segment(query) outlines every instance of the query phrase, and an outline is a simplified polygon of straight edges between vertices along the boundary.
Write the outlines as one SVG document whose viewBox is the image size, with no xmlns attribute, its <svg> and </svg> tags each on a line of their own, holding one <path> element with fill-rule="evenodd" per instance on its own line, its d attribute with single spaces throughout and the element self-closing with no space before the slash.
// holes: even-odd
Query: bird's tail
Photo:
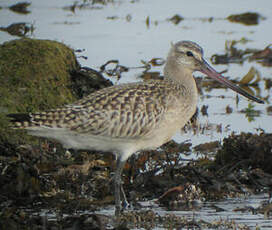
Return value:
<svg viewBox="0 0 272 230">
<path fill-rule="evenodd" d="M 30 114 L 24 113 L 18 113 L 14 114 L 8 114 L 7 117 L 11 118 L 10 123 L 10 127 L 16 129 L 23 129 L 31 126 L 32 116 Z"/>
</svg>

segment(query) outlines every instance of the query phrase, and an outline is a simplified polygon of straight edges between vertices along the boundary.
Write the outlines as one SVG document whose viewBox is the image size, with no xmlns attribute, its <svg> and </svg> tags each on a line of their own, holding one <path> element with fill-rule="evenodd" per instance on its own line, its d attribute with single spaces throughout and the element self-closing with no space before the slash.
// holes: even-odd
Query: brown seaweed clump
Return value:
<svg viewBox="0 0 272 230">
<path fill-rule="evenodd" d="M 234 14 L 227 17 L 227 19 L 231 22 L 240 23 L 246 25 L 256 25 L 258 24 L 261 17 L 260 14 L 253 12 L 245 12 L 247 13 L 238 14 Z"/>
<path fill-rule="evenodd" d="M 259 135 L 250 133 L 243 133 L 240 135 L 234 135 L 234 134 L 229 137 L 224 139 L 223 145 L 221 149 L 217 152 L 215 163 L 218 165 L 231 166 L 231 167 L 240 165 L 239 167 L 255 169 L 256 168 L 261 168 L 264 172 L 272 174 L 272 169 L 271 165 L 272 159 L 272 152 L 271 154 L 272 146 L 272 134 L 266 134 L 264 133 Z"/>
</svg>

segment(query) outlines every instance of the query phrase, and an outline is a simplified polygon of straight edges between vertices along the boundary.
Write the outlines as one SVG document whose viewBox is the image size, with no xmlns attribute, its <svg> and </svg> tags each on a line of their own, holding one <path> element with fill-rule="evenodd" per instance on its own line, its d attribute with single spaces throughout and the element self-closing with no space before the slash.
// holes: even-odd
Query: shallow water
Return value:
<svg viewBox="0 0 272 230">
<path fill-rule="evenodd" d="M 74 4 L 75 0 L 61 0 L 33 1 L 28 9 L 32 12 L 25 15 L 12 12 L 7 7 L 15 3 L 11 0 L 0 0 L 0 4 L 3 8 L 0 12 L 0 26 L 7 26 L 13 23 L 26 22 L 34 25 L 35 29 L 30 38 L 51 39 L 63 42 L 75 49 L 85 49 L 83 53 L 77 54 L 87 56 L 88 59 L 79 58 L 81 65 L 97 69 L 109 60 L 118 59 L 120 64 L 129 67 L 137 67 L 142 65 L 141 60 L 147 61 L 155 57 L 165 58 L 170 46 L 170 42 L 175 42 L 181 40 L 191 40 L 200 44 L 204 49 L 207 61 L 214 54 L 224 54 L 225 40 L 239 40 L 244 37 L 252 41 L 242 45 L 237 46 L 243 49 L 248 48 L 264 49 L 271 41 L 272 33 L 271 26 L 272 22 L 271 13 L 272 2 L 258 1 L 253 0 L 243 1 L 232 0 L 219 3 L 215 0 L 207 1 L 199 1 L 195 0 L 187 1 L 176 0 L 166 1 L 162 0 L 116 1 L 105 5 L 97 4 L 81 9 L 76 8 L 74 13 L 66 8 Z M 190 139 L 193 144 L 197 144 L 215 140 L 221 140 L 232 132 L 252 132 L 256 133 L 259 128 L 267 132 L 272 132 L 271 117 L 266 111 L 266 107 L 270 106 L 270 102 L 263 105 L 252 103 L 255 109 L 261 112 L 260 116 L 249 122 L 245 115 L 239 111 L 248 107 L 249 101 L 239 95 L 240 101 L 236 105 L 236 94 L 229 90 L 217 89 L 210 92 L 205 91 L 199 98 L 199 109 L 203 105 L 208 105 L 208 116 L 199 115 L 199 123 L 203 125 L 207 124 L 222 125 L 222 132 L 218 132 L 213 128 L 197 135 L 187 134 L 177 134 L 174 140 L 181 141 Z M 264 229 L 272 226 L 272 220 L 264 220 L 262 215 L 254 215 L 233 213 L 232 209 L 237 205 L 258 204 L 262 198 L 258 197 L 252 197 L 241 200 L 228 200 L 217 204 L 222 206 L 228 211 L 217 213 L 210 208 L 208 203 L 202 211 L 193 213 L 203 219 L 224 217 L 247 223 L 254 228 L 256 222 Z M 229 70 L 225 75 L 235 79 L 241 79 L 249 70 L 252 65 L 259 70 L 263 78 L 270 78 L 272 74 L 272 68 L 262 66 L 254 62 L 246 62 L 242 65 L 236 64 L 214 66 L 218 71 Z M 247 12 L 251 11 L 259 13 L 266 18 L 255 26 L 245 26 L 241 24 L 231 23 L 224 19 L 231 14 Z M 135 81 L 141 80 L 137 77 L 141 74 L 142 69 L 134 69 L 123 75 L 119 82 L 113 79 L 115 83 Z M 264 81 L 260 81 L 260 96 L 265 97 L 271 95 L 271 89 L 264 89 Z M 0 30 L 0 42 L 18 38 Z M 167 20 L 177 13 L 185 19 L 176 25 Z M 230 114 L 226 114 L 225 109 L 228 104 L 234 111 Z M 162 71 L 162 67 L 153 67 L 152 71 Z M 179 212 L 178 215 L 192 215 L 192 213 Z M 213 22 L 208 21 L 209 17 L 213 17 Z M 195 76 L 202 76 L 197 72 Z"/>
<path fill-rule="evenodd" d="M 269 199 L 267 195 L 259 194 L 261 195 L 256 195 L 246 196 L 238 198 L 230 198 L 223 201 L 215 202 L 207 202 L 199 203 L 195 211 L 169 211 L 165 210 L 158 206 L 152 201 L 145 202 L 141 202 L 143 209 L 150 209 L 151 206 L 153 211 L 161 216 L 166 215 L 170 213 L 178 216 L 183 217 L 189 220 L 193 220 L 197 221 L 202 220 L 209 223 L 214 223 L 220 221 L 225 222 L 233 222 L 233 226 L 235 226 L 235 229 L 242 229 L 243 226 L 249 227 L 251 229 L 256 229 L 257 226 L 261 229 L 272 229 L 272 216 L 265 217 L 261 214 L 255 214 L 247 209 L 250 207 L 255 209 L 259 207 L 261 203 L 265 202 Z M 99 213 L 107 215 L 114 215 L 114 209 L 113 207 L 106 210 L 103 210 Z M 246 211 L 235 211 L 235 209 L 246 209 Z M 210 229 L 209 227 L 204 229 Z"/>
</svg>

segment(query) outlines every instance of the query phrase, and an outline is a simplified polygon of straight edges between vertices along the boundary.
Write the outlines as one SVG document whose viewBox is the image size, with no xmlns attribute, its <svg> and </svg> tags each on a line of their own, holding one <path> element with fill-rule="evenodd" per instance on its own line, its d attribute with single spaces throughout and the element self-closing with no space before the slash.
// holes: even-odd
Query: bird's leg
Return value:
<svg viewBox="0 0 272 230">
<path fill-rule="evenodd" d="M 126 195 L 124 191 L 122 183 L 121 182 L 120 190 L 122 195 L 123 201 L 123 209 L 125 209 L 129 206 L 129 202 L 127 200 Z"/>
<path fill-rule="evenodd" d="M 114 182 L 115 186 L 115 215 L 118 216 L 120 215 L 121 211 L 120 193 L 122 184 L 121 176 L 124 166 L 126 162 L 127 161 L 122 161 L 121 156 L 120 154 L 117 159 L 117 166 L 115 174 L 115 178 Z M 124 191 L 122 191 L 124 198 Z"/>
</svg>

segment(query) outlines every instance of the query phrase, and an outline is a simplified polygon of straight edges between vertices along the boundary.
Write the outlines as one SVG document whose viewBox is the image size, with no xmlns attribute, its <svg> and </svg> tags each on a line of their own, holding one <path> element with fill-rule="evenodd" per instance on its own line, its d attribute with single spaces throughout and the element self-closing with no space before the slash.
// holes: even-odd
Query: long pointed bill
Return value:
<svg viewBox="0 0 272 230">
<path fill-rule="evenodd" d="M 201 64 L 201 68 L 199 71 L 207 75 L 213 79 L 219 82 L 236 92 L 248 98 L 249 99 L 259 103 L 263 103 L 265 102 L 256 97 L 248 93 L 240 87 L 234 84 L 230 81 L 225 78 L 214 70 L 203 58 L 203 62 Z"/>
</svg>

